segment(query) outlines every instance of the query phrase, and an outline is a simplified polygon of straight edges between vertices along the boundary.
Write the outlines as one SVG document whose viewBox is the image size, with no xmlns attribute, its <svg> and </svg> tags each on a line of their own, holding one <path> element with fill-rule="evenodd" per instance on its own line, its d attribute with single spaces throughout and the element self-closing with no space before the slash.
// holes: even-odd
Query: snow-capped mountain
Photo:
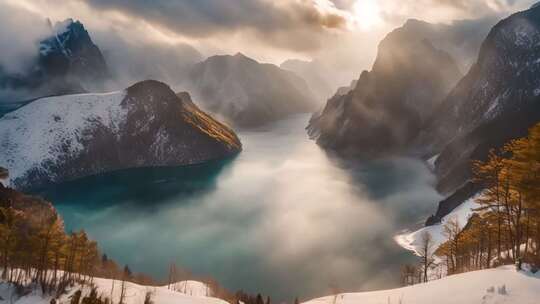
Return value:
<svg viewBox="0 0 540 304">
<path fill-rule="evenodd" d="M 53 76 L 62 77 L 82 85 L 85 89 L 90 90 L 96 86 L 100 86 L 109 76 L 109 72 L 104 58 L 100 50 L 93 42 L 82 23 L 70 19 L 56 23 L 51 29 L 52 35 L 40 43 L 39 66 L 48 77 Z"/>
<path fill-rule="evenodd" d="M 273 64 L 262 64 L 239 53 L 233 56 L 213 56 L 202 62 L 195 65 L 189 74 L 189 78 L 185 84 L 188 89 L 200 102 L 202 108 L 223 117 L 234 125 L 245 127 L 259 125 L 279 119 L 291 114 L 311 112 L 316 108 L 316 100 L 303 79 L 288 71 L 283 70 Z"/>
<path fill-rule="evenodd" d="M 471 176 L 471 159 L 484 159 L 490 149 L 500 147 L 511 139 L 524 136 L 532 125 L 540 120 L 540 7 L 534 7 L 529 10 L 517 13 L 501 21 L 493 28 L 484 42 L 477 60 L 468 73 L 450 93 L 425 126 L 424 130 L 416 142 L 416 146 L 426 158 L 440 153 L 435 162 L 435 171 L 439 180 L 439 189 L 446 194 L 463 185 Z"/>
<path fill-rule="evenodd" d="M 70 19 L 54 24 L 54 26 L 48 22 L 51 36 L 39 42 L 39 51 L 36 55 L 35 62 L 28 71 L 16 75 L 8 73 L 0 65 L 0 103 L 16 108 L 20 103 L 40 97 L 47 96 L 80 93 L 91 91 L 102 90 L 109 79 L 109 71 L 102 53 L 92 40 L 82 23 Z M 11 110 L 9 108 L 0 110 Z"/>
<path fill-rule="evenodd" d="M 232 155 L 241 150 L 241 144 L 233 131 L 197 108 L 191 101 L 188 94 L 176 94 L 164 83 L 148 80 L 136 84 L 123 91 L 103 94 L 82 94 L 43 98 L 30 103 L 0 118 L 0 165 L 9 169 L 11 186 L 18 188 L 37 187 L 110 171 L 129 168 L 159 166 L 173 166 L 199 163 Z"/>
<path fill-rule="evenodd" d="M 430 41 L 419 35 L 415 28 L 407 25 L 393 31 L 380 43 L 377 57 L 371 72 L 363 71 L 353 90 L 345 88 L 340 90 L 330 99 L 322 112 L 313 116 L 308 127 L 310 135 L 318 144 L 327 149 L 333 150 L 343 155 L 369 157 L 386 153 L 395 153 L 407 148 L 412 139 L 416 136 L 423 124 L 461 76 L 458 67 L 449 54 L 434 47 Z"/>
</svg>

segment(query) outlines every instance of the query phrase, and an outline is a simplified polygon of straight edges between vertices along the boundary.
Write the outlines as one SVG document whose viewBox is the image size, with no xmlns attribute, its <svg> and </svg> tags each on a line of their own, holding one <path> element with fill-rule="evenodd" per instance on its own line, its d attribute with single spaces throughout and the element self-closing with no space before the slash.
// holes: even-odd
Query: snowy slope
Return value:
<svg viewBox="0 0 540 304">
<path fill-rule="evenodd" d="M 186 292 L 179 290 L 170 290 L 165 286 L 153 287 L 155 286 L 147 286 L 126 282 L 125 299 L 123 304 L 143 304 L 147 292 L 151 292 L 153 303 L 159 304 L 228 304 L 223 300 L 206 296 L 209 291 L 204 283 L 193 281 L 183 281 L 175 284 L 184 287 Z M 13 304 L 49 304 L 51 296 L 42 296 L 38 288 L 22 298 L 10 297 L 14 288 L 5 283 L 0 285 L 0 296 L 8 302 L 11 298 Z M 97 288 L 98 295 L 105 297 L 112 298 L 112 303 L 118 303 L 120 298 L 121 288 L 121 282 L 117 280 L 95 278 L 93 282 Z M 64 295 L 60 299 L 60 304 L 69 303 L 69 296 L 81 288 L 80 286 L 74 286 Z M 84 286 L 82 296 L 86 296 L 90 291 L 90 287 Z M 0 299 L 0 303 L 5 302 Z"/>
<path fill-rule="evenodd" d="M 422 234 L 426 232 L 430 233 L 433 239 L 434 247 L 437 247 L 446 241 L 443 231 L 444 225 L 451 220 L 457 220 L 461 228 L 465 226 L 470 216 L 474 213 L 472 209 L 479 207 L 475 201 L 478 195 L 476 195 L 466 201 L 442 219 L 441 223 L 436 225 L 424 227 L 411 233 L 407 233 L 396 236 L 395 239 L 399 245 L 408 250 L 415 252 L 417 252 L 421 245 Z"/>
<path fill-rule="evenodd" d="M 71 156 L 76 156 L 83 148 L 81 141 L 85 136 L 84 131 L 95 125 L 100 125 L 111 130 L 117 134 L 119 129 L 119 124 L 124 121 L 127 115 L 127 109 L 120 105 L 126 94 L 124 91 L 104 94 L 83 94 L 62 96 L 38 99 L 29 106 L 23 107 L 4 116 L 0 121 L 0 146 L 2 150 L 0 157 L 0 164 L 10 170 L 10 181 L 22 177 L 32 169 L 44 170 L 43 166 L 50 162 L 56 163 L 59 157 L 67 150 Z"/>
<path fill-rule="evenodd" d="M 540 273 L 533 274 L 527 271 L 517 272 L 513 266 L 504 266 L 499 268 L 472 272 L 446 277 L 442 279 L 412 286 L 390 290 L 386 290 L 371 292 L 341 294 L 312 300 L 304 304 L 408 304 L 498 304 L 504 303 L 521 304 L 535 304 L 540 303 Z"/>
</svg>

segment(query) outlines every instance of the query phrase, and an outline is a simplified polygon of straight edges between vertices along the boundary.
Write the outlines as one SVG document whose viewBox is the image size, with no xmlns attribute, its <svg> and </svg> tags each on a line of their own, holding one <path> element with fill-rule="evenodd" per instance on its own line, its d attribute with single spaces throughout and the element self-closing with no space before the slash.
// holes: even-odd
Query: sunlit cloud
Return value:
<svg viewBox="0 0 540 304">
<path fill-rule="evenodd" d="M 382 21 L 381 14 L 381 10 L 379 4 L 377 0 L 357 0 L 353 7 L 353 11 L 356 21 L 363 30 L 369 30 L 373 26 L 381 23 Z"/>
</svg>

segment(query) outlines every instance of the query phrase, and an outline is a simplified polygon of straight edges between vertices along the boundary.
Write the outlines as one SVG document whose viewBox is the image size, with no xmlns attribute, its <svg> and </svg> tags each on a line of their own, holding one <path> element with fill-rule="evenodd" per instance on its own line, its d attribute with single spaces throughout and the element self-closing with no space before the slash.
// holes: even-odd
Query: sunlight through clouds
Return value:
<svg viewBox="0 0 540 304">
<path fill-rule="evenodd" d="M 359 25 L 361 29 L 365 30 L 369 30 L 372 26 L 380 24 L 382 21 L 380 14 L 381 13 L 379 5 L 377 0 L 357 0 L 353 7 L 354 17 L 355 15 L 355 20 Z"/>
</svg>

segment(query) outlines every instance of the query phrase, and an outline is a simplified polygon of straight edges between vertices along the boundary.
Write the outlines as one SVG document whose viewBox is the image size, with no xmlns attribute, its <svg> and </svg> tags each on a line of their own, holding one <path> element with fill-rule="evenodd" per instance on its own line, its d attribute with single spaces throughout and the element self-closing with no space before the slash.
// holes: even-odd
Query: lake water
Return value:
<svg viewBox="0 0 540 304">
<path fill-rule="evenodd" d="M 399 286 L 400 266 L 416 259 L 396 245 L 392 237 L 401 230 L 419 224 L 432 212 L 439 197 L 431 186 L 434 180 L 423 163 L 408 159 L 398 159 L 352 164 L 331 158 L 307 137 L 305 130 L 309 116 L 299 115 L 253 131 L 239 133 L 245 150 L 234 159 L 184 168 L 130 170 L 81 180 L 45 190 L 41 194 L 53 201 L 65 220 L 67 228 L 75 230 L 84 228 L 109 256 L 137 270 L 165 279 L 169 262 L 173 261 L 199 275 L 210 275 L 231 290 L 243 289 L 250 292 L 268 294 L 278 300 L 305 299 L 328 294 L 334 291 L 358 291 Z"/>
</svg>

